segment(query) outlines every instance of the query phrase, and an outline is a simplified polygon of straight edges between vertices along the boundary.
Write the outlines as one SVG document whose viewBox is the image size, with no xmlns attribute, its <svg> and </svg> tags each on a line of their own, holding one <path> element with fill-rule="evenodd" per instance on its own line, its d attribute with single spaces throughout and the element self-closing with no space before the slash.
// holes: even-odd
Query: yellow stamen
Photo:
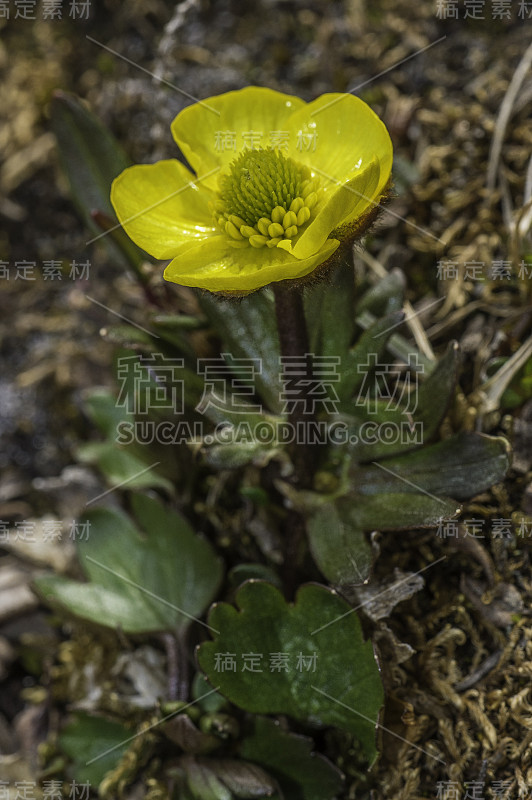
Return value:
<svg viewBox="0 0 532 800">
<path fill-rule="evenodd" d="M 229 236 L 231 244 L 235 247 L 244 247 L 250 245 L 255 248 L 275 247 L 283 240 L 294 239 L 313 216 L 312 210 L 318 201 L 319 181 L 312 177 L 309 168 L 272 148 L 244 150 L 230 166 L 229 173 L 221 176 L 219 197 L 212 204 L 213 213 L 219 228 Z"/>
</svg>

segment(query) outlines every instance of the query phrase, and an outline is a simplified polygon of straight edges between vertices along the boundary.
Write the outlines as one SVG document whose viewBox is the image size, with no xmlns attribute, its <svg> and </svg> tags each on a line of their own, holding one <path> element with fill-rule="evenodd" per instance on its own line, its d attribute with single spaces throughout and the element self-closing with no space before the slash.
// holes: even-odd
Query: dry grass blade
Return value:
<svg viewBox="0 0 532 800">
<path fill-rule="evenodd" d="M 532 44 L 530 44 L 518 65 L 513 76 L 500 108 L 490 149 L 487 173 L 487 187 L 490 192 L 495 188 L 498 165 L 505 133 L 517 96 L 528 71 L 532 63 Z"/>
<path fill-rule="evenodd" d="M 482 412 L 488 413 L 497 409 L 503 393 L 514 376 L 528 360 L 532 354 L 532 336 L 530 336 L 503 366 L 497 372 L 497 373 L 485 382 L 480 389 L 483 395 Z"/>
</svg>

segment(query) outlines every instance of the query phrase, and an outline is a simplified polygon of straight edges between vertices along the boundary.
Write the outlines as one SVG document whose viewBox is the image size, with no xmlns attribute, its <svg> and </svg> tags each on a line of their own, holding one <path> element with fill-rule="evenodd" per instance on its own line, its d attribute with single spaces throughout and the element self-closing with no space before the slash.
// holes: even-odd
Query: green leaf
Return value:
<svg viewBox="0 0 532 800">
<path fill-rule="evenodd" d="M 259 563 L 241 563 L 232 568 L 228 575 L 228 583 L 233 589 L 237 589 L 241 584 L 248 580 L 255 579 L 267 581 L 281 589 L 281 582 L 277 573 L 269 566 Z"/>
<path fill-rule="evenodd" d="M 403 273 L 399 269 L 394 269 L 364 293 L 356 305 L 355 312 L 356 319 L 364 312 L 368 311 L 380 318 L 385 315 L 401 309 L 403 304 L 405 281 Z"/>
<path fill-rule="evenodd" d="M 91 390 L 84 398 L 84 409 L 93 422 L 106 437 L 112 440 L 116 438 L 119 423 L 126 419 L 134 419 L 133 415 L 126 410 L 123 406 L 119 405 L 117 399 L 106 389 L 97 387 Z"/>
<path fill-rule="evenodd" d="M 227 603 L 215 604 L 209 616 L 209 624 L 218 631 L 215 641 L 203 643 L 198 650 L 199 664 L 213 685 L 233 703 L 250 712 L 288 715 L 313 724 L 337 726 L 359 737 L 369 762 L 376 758 L 375 732 L 379 710 L 383 701 L 383 692 L 371 642 L 364 642 L 358 618 L 349 605 L 334 592 L 315 584 L 304 585 L 298 591 L 294 605 L 286 603 L 280 591 L 270 584 L 260 581 L 249 581 L 242 586 L 235 596 L 239 611 Z M 258 654 L 261 672 L 244 670 L 245 654 Z M 280 671 L 270 669 L 271 654 L 278 654 L 284 663 Z M 236 670 L 225 669 L 226 654 L 234 654 Z"/>
<path fill-rule="evenodd" d="M 415 358 L 414 362 L 417 368 L 420 364 L 427 376 L 431 373 L 435 365 L 434 359 L 429 358 L 419 351 L 409 340 L 398 334 L 393 332 L 387 343 L 387 351 L 396 358 L 402 359 L 405 363 L 410 364 Z M 365 310 L 357 316 L 356 321 L 359 326 L 365 330 L 371 327 L 377 321 L 377 317 L 369 311 Z"/>
<path fill-rule="evenodd" d="M 460 364 L 460 350 L 457 342 L 451 341 L 444 356 L 439 360 L 434 368 L 419 387 L 418 403 L 413 415 L 415 420 L 421 422 L 423 426 L 423 435 L 424 443 L 428 442 L 436 436 L 453 396 L 458 376 Z"/>
<path fill-rule="evenodd" d="M 222 444 L 207 446 L 204 451 L 204 456 L 206 463 L 218 470 L 229 469 L 234 469 L 252 463 L 262 466 L 266 464 L 280 452 L 280 448 L 275 448 L 268 444 L 264 445 L 257 441 L 238 441 Z M 209 435 L 208 433 L 205 440 L 209 441 Z"/>
<path fill-rule="evenodd" d="M 55 601 L 80 617 L 105 626 L 120 628 L 127 633 L 173 630 L 183 634 L 193 620 L 201 616 L 215 595 L 222 579 L 222 565 L 209 543 L 197 536 L 184 518 L 145 495 L 137 494 L 132 496 L 132 508 L 143 534 L 123 512 L 107 509 L 96 509 L 88 513 L 82 522 L 87 523 L 88 538 L 78 543 L 80 561 L 90 583 L 81 583 L 58 576 L 44 577 L 36 580 L 36 587 L 48 601 Z"/>
<path fill-rule="evenodd" d="M 260 373 L 256 373 L 253 381 L 239 381 L 244 385 L 254 385 L 257 391 L 272 412 L 279 413 L 282 409 L 279 356 L 279 342 L 275 319 L 274 301 L 267 291 L 254 293 L 237 301 L 220 299 L 207 293 L 198 293 L 198 303 L 222 341 L 223 348 L 235 358 L 260 359 Z"/>
<path fill-rule="evenodd" d="M 339 399 L 344 401 L 351 397 L 355 391 L 359 388 L 364 380 L 365 373 L 364 366 L 368 368 L 371 360 L 378 361 L 383 355 L 393 330 L 397 328 L 405 317 L 402 311 L 397 311 L 378 320 L 362 333 L 356 344 L 345 356 L 342 362 L 341 377 L 340 382 L 335 386 Z M 347 404 L 345 408 L 351 408 Z"/>
<path fill-rule="evenodd" d="M 360 462 L 372 461 L 412 450 L 429 443 L 437 434 L 442 420 L 446 412 L 456 384 L 460 357 L 457 343 L 451 342 L 446 353 L 426 379 L 420 385 L 414 398 L 415 407 L 408 414 L 400 407 L 390 407 L 390 402 L 381 400 L 371 401 L 371 412 L 367 403 L 363 405 L 360 398 L 354 407 L 351 416 L 345 416 L 344 421 L 349 429 L 348 448 L 352 458 Z M 366 437 L 359 435 L 362 430 L 366 431 Z M 416 376 L 412 380 L 419 380 Z"/>
<path fill-rule="evenodd" d="M 69 182 L 73 200 L 86 224 L 96 234 L 102 234 L 102 229 L 93 222 L 91 214 L 95 209 L 110 218 L 111 225 L 118 224 L 109 197 L 111 184 L 115 177 L 130 164 L 117 142 L 92 112 L 73 95 L 57 91 L 51 103 L 51 126 L 57 140 L 60 160 Z M 147 257 L 118 227 L 111 235 L 105 236 L 101 240 L 115 257 L 125 265 L 129 264 L 135 268 Z"/>
<path fill-rule="evenodd" d="M 128 352 L 133 350 L 137 353 L 150 353 L 156 344 L 158 337 L 156 333 L 148 334 L 148 329 L 144 330 L 140 329 L 129 322 L 128 324 L 118 324 L 100 331 L 100 335 L 104 341 L 121 348 Z"/>
<path fill-rule="evenodd" d="M 96 464 L 110 485 L 114 487 L 121 486 L 129 490 L 136 489 L 156 488 L 165 490 L 171 496 L 175 491 L 173 484 L 157 472 L 161 459 L 168 454 L 162 451 L 163 456 L 159 456 L 146 446 L 134 441 L 134 428 L 135 416 L 120 404 L 106 389 L 96 388 L 84 398 L 84 407 L 88 415 L 107 439 L 103 442 L 93 442 L 79 446 L 76 452 L 78 459 L 85 463 Z M 127 445 L 119 444 L 117 440 L 123 436 L 128 441 Z"/>
<path fill-rule="evenodd" d="M 189 331 L 194 331 L 202 329 L 206 327 L 206 320 L 202 318 L 193 317 L 185 315 L 168 315 L 156 314 L 149 321 L 149 326 L 154 329 L 160 337 L 174 346 L 180 352 L 193 359 L 195 354 L 187 335 Z"/>
<path fill-rule="evenodd" d="M 396 488 L 394 492 L 385 491 L 372 495 L 359 493 L 355 490 L 329 501 L 309 493 L 306 503 L 308 541 L 313 558 L 323 575 L 336 586 L 361 584 L 369 578 L 373 560 L 373 552 L 364 533 L 376 530 L 384 531 L 411 528 L 436 527 L 443 519 L 448 519 L 457 515 L 461 509 L 457 502 L 449 498 L 419 492 L 410 494 Z"/>
<path fill-rule="evenodd" d="M 325 503 L 312 512 L 307 523 L 307 531 L 310 549 L 315 562 L 324 576 L 332 583 L 338 586 L 349 584 L 361 584 L 369 578 L 373 560 L 372 550 L 364 533 L 375 530 L 384 531 L 437 526 L 441 520 L 455 517 L 460 511 L 460 504 L 448 498 L 396 492 L 392 493 L 382 493 L 371 496 L 353 492 L 332 502 Z"/>
<path fill-rule="evenodd" d="M 221 710 L 227 703 L 226 699 L 217 692 L 213 692 L 211 687 L 204 676 L 201 672 L 197 672 L 194 677 L 191 690 L 193 699 L 198 702 L 196 703 L 206 714 L 215 713 Z"/>
<path fill-rule="evenodd" d="M 491 437 L 481 434 L 460 433 L 443 441 L 397 457 L 386 459 L 380 463 L 353 469 L 351 475 L 353 485 L 359 493 L 370 495 L 381 495 L 387 493 L 408 493 L 425 492 L 435 495 L 443 495 L 463 500 L 473 496 L 502 480 L 509 466 L 509 444 L 503 437 Z"/>
<path fill-rule="evenodd" d="M 308 288 L 304 295 L 304 304 L 309 336 L 310 350 L 313 354 L 327 356 L 336 356 L 343 360 L 349 349 L 353 338 L 355 326 L 354 310 L 355 300 L 354 272 L 352 266 L 342 263 L 328 277 L 327 282 L 321 282 Z"/>
<path fill-rule="evenodd" d="M 195 331 L 205 329 L 207 324 L 205 319 L 183 314 L 156 314 L 151 320 L 151 322 L 162 328 L 172 329 L 182 331 Z"/>
<path fill-rule="evenodd" d="M 76 452 L 80 461 L 87 463 L 95 463 L 101 471 L 109 484 L 115 488 L 123 487 L 129 490 L 151 488 L 158 488 L 163 489 L 171 495 L 175 491 L 172 483 L 157 473 L 155 469 L 156 464 L 150 465 L 126 450 L 120 449 L 117 445 L 106 442 L 93 443 L 79 447 Z"/>
<path fill-rule="evenodd" d="M 111 396 L 119 417 L 120 413 L 123 419 L 132 420 L 137 415 L 142 419 L 174 419 L 183 412 L 181 400 L 181 389 L 185 406 L 193 407 L 198 404 L 203 394 L 205 386 L 204 382 L 197 372 L 183 364 L 183 359 L 174 357 L 166 358 L 164 353 L 135 354 L 123 349 L 117 355 L 115 366 L 117 383 L 119 390 L 117 399 Z M 164 386 L 165 391 L 161 400 L 161 390 Z"/>
<path fill-rule="evenodd" d="M 461 510 L 460 505 L 455 501 L 446 497 L 430 496 L 422 493 L 410 494 L 403 492 L 397 492 L 371 496 L 365 495 L 354 495 L 348 499 L 353 508 L 353 515 L 362 529 L 366 531 L 375 530 L 396 530 L 412 528 L 435 527 L 443 519 L 448 519 L 456 516 Z"/>
<path fill-rule="evenodd" d="M 372 551 L 364 533 L 361 521 L 358 517 L 356 503 L 350 500 L 340 499 L 333 502 L 326 503 L 312 513 L 307 523 L 307 531 L 310 549 L 315 562 L 326 579 L 335 585 L 350 584 L 359 584 L 368 579 L 372 564 Z"/>
<path fill-rule="evenodd" d="M 73 762 L 75 780 L 79 783 L 84 783 L 88 782 L 95 788 L 100 784 L 107 772 L 115 768 L 128 746 L 127 742 L 131 736 L 131 731 L 121 724 L 102 717 L 93 716 L 83 713 L 76 713 L 73 719 L 63 729 L 58 738 L 58 746 Z"/>
<path fill-rule="evenodd" d="M 282 729 L 278 721 L 256 716 L 253 721 L 254 729 L 252 735 L 244 739 L 240 746 L 240 755 L 247 760 L 258 763 L 265 768 L 279 781 L 285 800 L 329 800 L 337 796 L 343 787 L 343 775 L 326 758 L 312 751 L 314 743 L 310 738 L 288 732 Z"/>
<path fill-rule="evenodd" d="M 169 358 L 166 362 L 164 353 L 154 353 L 144 358 L 129 354 L 117 360 L 117 377 L 120 389 L 118 399 L 111 401 L 118 407 L 116 415 L 122 414 L 125 419 L 166 419 L 175 423 L 187 419 L 181 401 L 181 391 L 184 406 L 190 410 L 195 409 L 201 404 L 202 408 L 196 412 L 217 425 L 226 424 L 228 428 L 234 425 L 237 440 L 239 428 L 244 428 L 250 442 L 253 438 L 252 432 L 256 425 L 276 421 L 261 414 L 260 404 L 252 399 L 250 403 L 237 394 L 235 398 L 227 381 L 224 390 L 218 386 L 211 388 L 196 371 L 179 363 L 182 359 Z M 161 398 L 161 387 L 166 384 L 166 397 Z M 228 431 L 224 442 L 231 438 Z M 234 371 L 238 375 L 238 364 Z"/>
</svg>

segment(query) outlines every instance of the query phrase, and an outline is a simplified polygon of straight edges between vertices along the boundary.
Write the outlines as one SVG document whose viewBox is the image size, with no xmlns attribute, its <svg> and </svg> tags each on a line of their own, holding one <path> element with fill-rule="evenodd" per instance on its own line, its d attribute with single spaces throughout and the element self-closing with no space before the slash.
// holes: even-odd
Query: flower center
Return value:
<svg viewBox="0 0 532 800">
<path fill-rule="evenodd" d="M 308 168 L 272 148 L 245 150 L 231 165 L 229 174 L 220 179 L 219 199 L 214 206 L 215 219 L 219 228 L 241 246 L 249 244 L 255 248 L 274 247 L 283 239 L 293 239 L 312 216 L 312 211 L 318 200 L 318 181 L 312 178 Z"/>
</svg>

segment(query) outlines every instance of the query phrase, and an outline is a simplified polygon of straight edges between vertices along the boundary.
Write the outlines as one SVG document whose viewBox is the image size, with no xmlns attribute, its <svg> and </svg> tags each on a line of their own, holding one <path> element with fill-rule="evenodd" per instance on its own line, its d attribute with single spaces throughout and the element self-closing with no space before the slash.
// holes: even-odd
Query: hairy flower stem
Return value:
<svg viewBox="0 0 532 800">
<path fill-rule="evenodd" d="M 300 358 L 305 370 L 305 380 L 311 380 L 310 366 L 306 357 L 309 352 L 309 343 L 303 305 L 302 292 L 296 288 L 287 289 L 274 283 L 275 306 L 281 356 L 293 359 Z M 305 441 L 304 431 L 314 419 L 312 398 L 308 394 L 301 390 L 291 399 L 292 409 L 289 415 L 289 421 L 294 430 L 299 433 L 292 445 L 291 455 L 294 466 L 294 485 L 298 488 L 311 488 L 315 458 L 315 447 Z M 288 383 L 294 380 L 294 371 L 285 365 L 284 372 L 284 382 Z M 296 379 L 303 376 L 298 372 Z"/>
<path fill-rule="evenodd" d="M 273 287 L 281 356 L 301 359 L 306 371 L 305 379 L 311 379 L 308 362 L 309 344 L 301 290 L 297 288 L 288 289 L 277 283 Z M 305 432 L 314 418 L 312 400 L 307 393 L 300 392 L 297 397 L 292 399 L 292 409 L 289 415 L 289 421 L 296 434 L 290 453 L 295 470 L 291 481 L 296 489 L 311 489 L 315 465 L 316 447 L 306 441 Z M 287 591 L 292 593 L 296 584 L 296 574 L 301 562 L 303 544 L 305 536 L 305 524 L 300 514 L 293 509 L 288 512 L 286 520 L 287 535 L 285 557 L 285 583 Z M 284 372 L 285 384 L 294 379 L 290 376 L 290 368 L 285 365 Z"/>
</svg>

